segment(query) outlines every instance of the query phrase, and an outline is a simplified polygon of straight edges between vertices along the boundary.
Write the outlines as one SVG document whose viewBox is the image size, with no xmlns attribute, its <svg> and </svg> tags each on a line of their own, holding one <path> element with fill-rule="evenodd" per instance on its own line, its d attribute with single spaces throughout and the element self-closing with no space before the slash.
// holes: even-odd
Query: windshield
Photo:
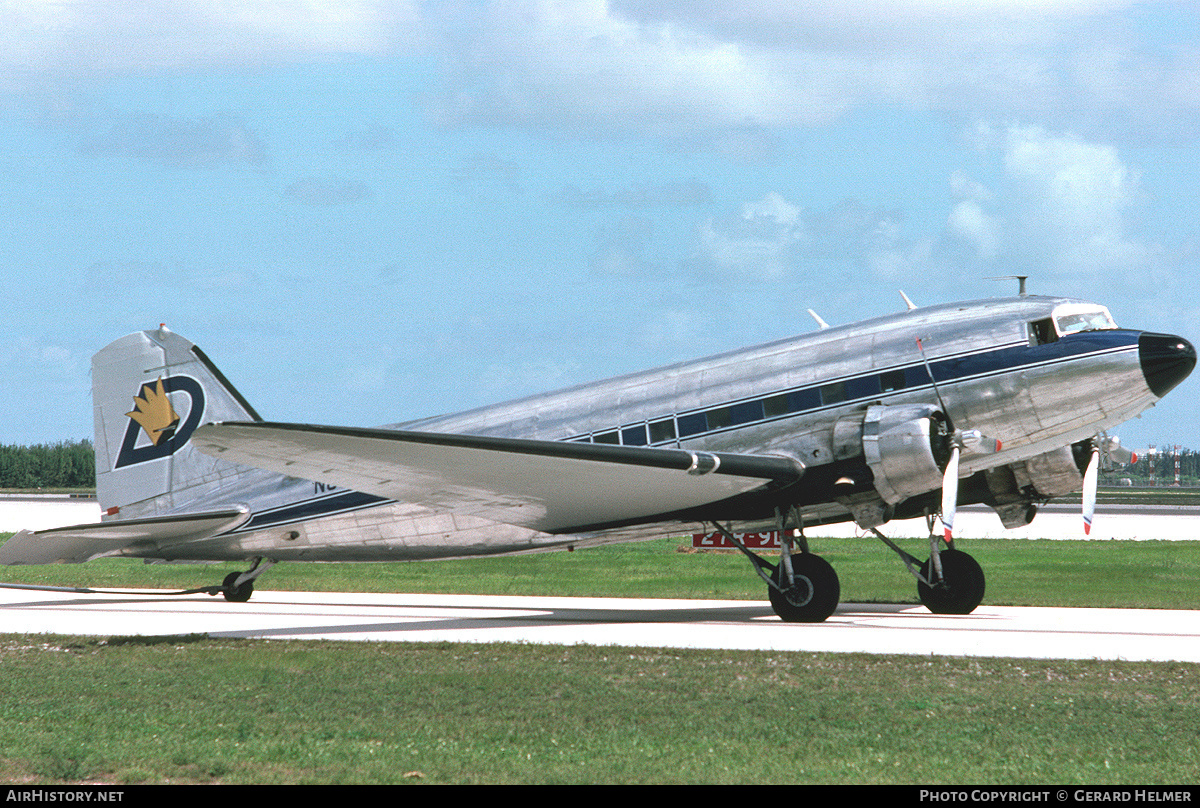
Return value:
<svg viewBox="0 0 1200 808">
<path fill-rule="evenodd" d="M 1116 329 L 1117 326 L 1106 307 L 1092 306 L 1083 307 L 1075 305 L 1057 307 L 1053 316 L 1058 334 L 1063 335 L 1087 331 Z"/>
</svg>

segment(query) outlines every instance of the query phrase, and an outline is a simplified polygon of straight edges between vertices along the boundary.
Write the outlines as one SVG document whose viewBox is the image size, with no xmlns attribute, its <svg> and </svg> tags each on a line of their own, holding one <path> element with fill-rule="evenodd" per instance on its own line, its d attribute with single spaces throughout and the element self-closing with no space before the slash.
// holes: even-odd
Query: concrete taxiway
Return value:
<svg viewBox="0 0 1200 808">
<path fill-rule="evenodd" d="M 935 616 L 920 606 L 845 604 L 825 624 L 782 624 L 764 602 L 743 601 L 286 592 L 257 591 L 249 603 L 235 605 L 207 595 L 107 594 L 0 589 L 0 631 L 5 633 L 107 636 L 205 634 L 217 637 L 383 641 L 520 642 L 525 643 L 999 657 L 1200 661 L 1200 611 L 1113 609 L 981 607 L 970 616 Z"/>
<path fill-rule="evenodd" d="M 99 522 L 101 518 L 101 511 L 96 498 L 48 494 L 7 494 L 0 497 L 0 532 L 15 532 L 22 530 L 41 530 L 69 525 Z"/>
</svg>

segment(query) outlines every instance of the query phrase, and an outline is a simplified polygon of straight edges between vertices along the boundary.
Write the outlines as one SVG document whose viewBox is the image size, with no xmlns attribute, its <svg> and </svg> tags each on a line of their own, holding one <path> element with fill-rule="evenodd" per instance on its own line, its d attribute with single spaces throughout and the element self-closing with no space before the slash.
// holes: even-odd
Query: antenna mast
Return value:
<svg viewBox="0 0 1200 808">
<path fill-rule="evenodd" d="M 1008 276 L 994 276 L 986 278 L 992 280 L 1014 279 L 1018 280 L 1019 287 L 1018 292 L 1020 297 L 1027 297 L 1026 285 L 1026 281 L 1029 276 L 1025 275 L 1010 275 Z"/>
</svg>

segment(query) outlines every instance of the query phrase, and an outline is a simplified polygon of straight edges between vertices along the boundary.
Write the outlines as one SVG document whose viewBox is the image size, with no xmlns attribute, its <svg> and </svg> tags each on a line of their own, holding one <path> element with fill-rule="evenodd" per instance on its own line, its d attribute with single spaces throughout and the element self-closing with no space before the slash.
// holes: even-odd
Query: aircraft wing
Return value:
<svg viewBox="0 0 1200 808">
<path fill-rule="evenodd" d="M 203 452 L 222 459 L 374 495 L 550 533 L 559 533 L 639 521 L 714 502 L 766 486 L 793 482 L 804 472 L 801 463 L 782 457 L 393 430 L 349 428 L 261 422 L 229 422 L 204 425 L 193 434 L 192 443 Z"/>
<path fill-rule="evenodd" d="M 250 517 L 249 509 L 242 507 L 210 512 L 93 523 L 38 531 L 19 531 L 0 547 L 0 565 L 32 565 L 58 563 L 82 563 L 95 558 L 115 554 L 128 547 L 159 548 L 207 537 L 235 528 Z"/>
</svg>

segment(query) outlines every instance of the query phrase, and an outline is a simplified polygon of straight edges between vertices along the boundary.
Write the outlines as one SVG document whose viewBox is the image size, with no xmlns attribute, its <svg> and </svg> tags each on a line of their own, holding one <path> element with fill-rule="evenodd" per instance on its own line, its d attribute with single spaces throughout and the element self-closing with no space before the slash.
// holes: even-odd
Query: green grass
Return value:
<svg viewBox="0 0 1200 808">
<path fill-rule="evenodd" d="M 1193 739 L 1200 714 L 1195 665 L 1035 661 L 540 646 L 239 641 L 179 638 L 169 641 L 112 642 L 58 639 L 47 645 L 14 638 L 0 641 L 5 696 L 0 701 L 0 778 L 8 782 L 435 783 L 1178 783 L 1200 778 L 1200 753 Z"/>
</svg>

